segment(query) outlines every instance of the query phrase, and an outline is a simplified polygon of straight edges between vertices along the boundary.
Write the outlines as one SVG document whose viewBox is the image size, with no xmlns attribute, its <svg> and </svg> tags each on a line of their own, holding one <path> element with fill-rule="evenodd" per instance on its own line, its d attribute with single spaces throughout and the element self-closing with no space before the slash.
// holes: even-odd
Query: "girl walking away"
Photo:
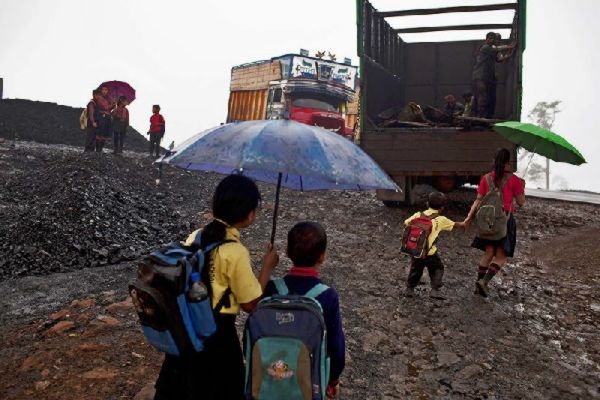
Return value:
<svg viewBox="0 0 600 400">
<path fill-rule="evenodd" d="M 488 284 L 504 265 L 509 257 L 513 257 L 516 244 L 516 222 L 514 217 L 515 203 L 520 207 L 525 203 L 524 190 L 524 180 L 511 173 L 510 152 L 505 148 L 501 148 L 496 151 L 492 171 L 482 177 L 477 190 L 478 194 L 465 221 L 469 223 L 473 218 L 480 219 L 478 210 L 484 201 L 484 197 L 490 192 L 498 188 L 501 196 L 502 210 L 506 218 L 501 220 L 506 223 L 506 229 L 501 231 L 504 235 L 498 239 L 482 237 L 486 235 L 479 232 L 472 243 L 472 247 L 485 251 L 479 262 L 476 285 L 476 292 L 485 297 L 489 294 Z M 478 227 L 481 221 L 477 221 Z"/>
<path fill-rule="evenodd" d="M 235 400 L 244 398 L 244 373 L 243 355 L 235 325 L 236 316 L 242 309 L 246 312 L 252 311 L 258 302 L 274 268 L 278 263 L 279 257 L 274 247 L 270 244 L 262 258 L 262 264 L 258 279 L 254 276 L 249 251 L 240 241 L 240 230 L 253 224 L 257 216 L 260 202 L 260 194 L 255 183 L 247 177 L 240 175 L 229 175 L 218 184 L 214 194 L 212 205 L 214 219 L 203 228 L 190 234 L 185 244 L 202 248 L 216 242 L 226 241 L 210 253 L 207 271 L 210 283 L 212 305 L 214 309 L 224 296 L 225 304 L 216 315 L 217 331 L 207 342 L 204 351 L 178 357 L 166 354 L 156 385 L 155 400 L 173 399 L 184 400 L 192 399 L 215 400 L 228 399 Z"/>
<path fill-rule="evenodd" d="M 128 104 L 126 96 L 120 96 L 118 100 L 117 105 L 111 112 L 113 119 L 113 128 L 114 154 L 121 154 L 123 149 L 124 138 L 126 133 L 127 128 L 129 125 L 129 112 L 126 106 Z"/>
</svg>

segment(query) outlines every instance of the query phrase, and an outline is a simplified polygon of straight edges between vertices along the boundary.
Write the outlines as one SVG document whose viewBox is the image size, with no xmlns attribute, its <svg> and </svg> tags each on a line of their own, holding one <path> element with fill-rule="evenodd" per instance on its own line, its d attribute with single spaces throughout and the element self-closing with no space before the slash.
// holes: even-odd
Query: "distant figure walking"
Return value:
<svg viewBox="0 0 600 400">
<path fill-rule="evenodd" d="M 86 135 L 84 147 L 84 152 L 92 152 L 96 150 L 96 137 L 98 128 L 99 110 L 96 104 L 96 100 L 100 95 L 100 90 L 96 89 L 92 91 L 92 97 L 88 103 L 86 107 L 87 121 L 86 130 Z"/>
<path fill-rule="evenodd" d="M 150 156 L 159 157 L 160 153 L 160 143 L 164 135 L 165 131 L 165 121 L 164 117 L 160 113 L 160 105 L 153 105 L 152 110 L 152 115 L 150 118 L 150 128 L 148 132 L 150 144 Z"/>
<path fill-rule="evenodd" d="M 506 148 L 501 148 L 496 151 L 492 171 L 481 178 L 477 191 L 478 195 L 471 208 L 465 221 L 469 224 L 484 201 L 484 197 L 490 190 L 498 188 L 500 190 L 506 224 L 505 236 L 498 239 L 486 239 L 479 232 L 472 243 L 472 247 L 485 251 L 479 262 L 476 286 L 476 292 L 485 297 L 489 294 L 488 285 L 491 280 L 505 264 L 508 257 L 513 257 L 516 244 L 516 222 L 514 217 L 515 201 L 518 206 L 523 206 L 525 202 L 524 191 L 524 180 L 513 174 L 511 170 L 510 153 Z"/>
<path fill-rule="evenodd" d="M 498 35 L 493 32 L 488 32 L 486 36 L 485 42 L 478 50 L 472 74 L 474 97 L 473 111 L 480 117 L 487 118 L 492 118 L 494 114 L 496 101 L 496 87 L 497 83 L 495 63 L 504 61 L 512 56 L 514 48 L 516 47 L 516 42 L 502 46 L 497 46 Z M 507 54 L 502 52 L 508 50 Z"/>
<path fill-rule="evenodd" d="M 129 112 L 126 106 L 128 104 L 127 100 L 125 96 L 120 96 L 116 107 L 112 110 L 111 114 L 113 119 L 112 121 L 113 127 L 113 134 L 114 154 L 121 154 L 123 149 L 124 140 L 129 123 Z"/>
</svg>

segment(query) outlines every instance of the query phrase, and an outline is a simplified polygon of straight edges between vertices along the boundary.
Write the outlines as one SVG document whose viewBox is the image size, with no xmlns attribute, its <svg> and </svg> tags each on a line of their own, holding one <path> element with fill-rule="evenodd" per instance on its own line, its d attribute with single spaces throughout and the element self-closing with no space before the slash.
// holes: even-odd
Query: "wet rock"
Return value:
<svg viewBox="0 0 600 400">
<path fill-rule="evenodd" d="M 458 372 L 456 378 L 464 381 L 470 379 L 483 373 L 483 369 L 478 365 L 474 364 L 467 366 Z"/>
<path fill-rule="evenodd" d="M 112 368 L 96 368 L 82 374 L 81 377 L 84 379 L 103 380 L 114 379 L 119 373 L 118 369 Z"/>
<path fill-rule="evenodd" d="M 441 352 L 437 354 L 438 366 L 449 366 L 454 364 L 460 361 L 460 357 L 458 357 L 455 353 L 449 352 Z"/>
<path fill-rule="evenodd" d="M 45 336 L 55 336 L 72 329 L 75 327 L 75 323 L 72 321 L 60 321 L 57 323 L 45 332 Z"/>
</svg>

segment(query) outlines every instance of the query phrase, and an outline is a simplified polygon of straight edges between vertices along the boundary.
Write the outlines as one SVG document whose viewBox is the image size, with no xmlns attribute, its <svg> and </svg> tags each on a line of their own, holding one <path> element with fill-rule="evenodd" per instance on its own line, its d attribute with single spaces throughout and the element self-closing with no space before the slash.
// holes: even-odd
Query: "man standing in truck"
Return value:
<svg viewBox="0 0 600 400">
<path fill-rule="evenodd" d="M 474 95 L 473 111 L 480 117 L 487 118 L 492 118 L 494 114 L 496 99 L 496 75 L 495 66 L 496 62 L 501 62 L 509 58 L 513 54 L 513 50 L 516 46 L 516 42 L 509 45 L 497 46 L 497 39 L 498 35 L 494 32 L 487 32 L 485 42 L 478 50 L 472 74 Z M 503 53 L 506 49 L 511 51 Z"/>
</svg>

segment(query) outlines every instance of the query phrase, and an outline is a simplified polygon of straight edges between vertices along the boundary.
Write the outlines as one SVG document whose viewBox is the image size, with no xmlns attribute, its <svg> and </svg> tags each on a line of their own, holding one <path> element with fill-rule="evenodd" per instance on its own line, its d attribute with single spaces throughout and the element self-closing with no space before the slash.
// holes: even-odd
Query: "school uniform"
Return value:
<svg viewBox="0 0 600 400">
<path fill-rule="evenodd" d="M 504 205 L 503 206 L 504 212 L 508 215 L 507 226 L 507 233 L 505 237 L 497 240 L 492 240 L 475 237 L 471 246 L 480 250 L 485 251 L 486 246 L 493 246 L 496 248 L 503 248 L 507 257 L 513 257 L 516 245 L 517 232 L 516 221 L 514 217 L 515 207 L 514 198 L 524 194 L 524 188 L 522 180 L 510 172 L 510 176 L 502 188 L 502 193 Z M 478 195 L 482 197 L 486 195 L 490 190 L 485 174 L 481 179 L 478 188 Z M 491 176 L 493 182 L 495 178 L 495 172 L 491 171 Z"/>
<path fill-rule="evenodd" d="M 244 382 L 245 374 L 242 351 L 235 324 L 236 317 L 239 313 L 241 304 L 248 303 L 259 297 L 263 293 L 260 284 L 252 271 L 250 253 L 240 242 L 240 233 L 235 227 L 227 227 L 225 239 L 233 241 L 218 246 L 210 255 L 209 274 L 212 293 L 211 300 L 213 308 L 215 307 L 227 289 L 232 289 L 225 305 L 216 316 L 217 330 L 214 336 L 207 341 L 205 351 L 179 357 L 166 355 L 156 383 L 156 393 L 155 400 L 178 399 L 192 399 L 215 400 L 228 399 L 235 400 L 244 398 Z M 198 231 L 194 231 L 184 243 L 189 246 L 193 243 Z"/>
<path fill-rule="evenodd" d="M 450 231 L 454 228 L 455 222 L 446 217 L 438 214 L 438 210 L 429 208 L 422 213 L 427 216 L 432 216 L 432 229 L 428 238 L 428 246 L 429 250 L 425 258 L 411 258 L 411 265 L 407 280 L 407 288 L 411 289 L 417 286 L 422 276 L 424 268 L 427 268 L 430 278 L 432 289 L 439 289 L 443 284 L 444 265 L 438 254 L 437 247 L 435 243 L 439 235 L 443 231 Z M 417 212 L 403 222 L 406 226 L 414 219 L 420 216 L 421 212 Z"/>
</svg>

